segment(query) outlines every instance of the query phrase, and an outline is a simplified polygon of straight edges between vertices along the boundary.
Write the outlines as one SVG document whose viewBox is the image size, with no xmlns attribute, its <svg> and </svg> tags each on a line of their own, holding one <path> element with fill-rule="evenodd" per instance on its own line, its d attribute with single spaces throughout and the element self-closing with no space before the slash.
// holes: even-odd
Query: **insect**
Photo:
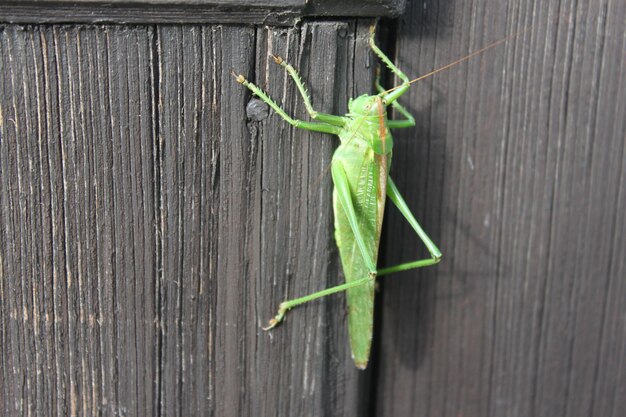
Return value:
<svg viewBox="0 0 626 417">
<path fill-rule="evenodd" d="M 325 296 L 343 291 L 347 292 L 349 334 L 353 359 L 357 368 L 366 369 L 372 343 L 375 282 L 377 277 L 396 272 L 433 265 L 441 260 L 442 254 L 417 221 L 389 175 L 389 170 L 392 158 L 393 139 L 389 129 L 414 127 L 415 123 L 413 116 L 396 101 L 410 88 L 411 80 L 375 45 L 375 24 L 370 29 L 370 45 L 375 54 L 402 80 L 402 84 L 386 92 L 376 78 L 377 95 L 363 95 L 348 102 L 349 113 L 344 116 L 326 114 L 315 111 L 297 71 L 280 57 L 273 56 L 275 62 L 286 70 L 296 84 L 307 110 L 314 122 L 293 119 L 265 93 L 242 75 L 234 74 L 237 81 L 249 89 L 291 125 L 299 128 L 338 135 L 341 142 L 332 157 L 331 172 L 334 185 L 333 202 L 336 242 L 338 246 L 346 283 L 304 296 L 282 302 L 276 315 L 264 330 L 269 330 L 282 321 L 286 313 L 294 307 Z M 386 197 L 397 207 L 428 249 L 431 257 L 380 269 L 376 268 Z M 393 121 L 387 117 L 387 106 L 391 106 L 405 118 Z"/>
</svg>

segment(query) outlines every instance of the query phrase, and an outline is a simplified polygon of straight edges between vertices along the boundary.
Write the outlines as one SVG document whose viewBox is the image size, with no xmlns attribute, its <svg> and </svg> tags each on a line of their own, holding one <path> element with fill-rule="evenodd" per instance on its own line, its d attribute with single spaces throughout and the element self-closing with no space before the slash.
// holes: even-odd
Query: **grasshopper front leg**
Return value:
<svg viewBox="0 0 626 417">
<path fill-rule="evenodd" d="M 389 69 L 403 81 L 402 84 L 391 91 L 382 95 L 383 100 L 386 105 L 388 105 L 392 103 L 405 93 L 410 87 L 410 81 L 409 77 L 396 66 L 382 51 L 375 43 L 375 30 L 376 26 L 375 24 L 370 27 L 370 46 L 374 52 L 385 64 Z"/>
<path fill-rule="evenodd" d="M 396 100 L 391 103 L 393 109 L 396 110 L 403 115 L 407 119 L 401 120 L 388 120 L 386 125 L 390 128 L 407 128 L 415 126 L 415 120 L 412 114 Z M 380 81 L 380 68 L 377 68 L 376 76 L 375 81 L 375 87 L 379 94 L 385 94 L 386 90 L 381 86 Z"/>
<path fill-rule="evenodd" d="M 275 63 L 283 67 L 292 78 L 294 81 L 303 99 L 307 111 L 312 118 L 326 123 L 341 127 L 343 127 L 346 123 L 345 117 L 328 114 L 319 112 L 313 109 L 310 98 L 300 76 L 293 66 L 290 65 L 279 56 L 271 55 L 273 58 Z"/>
<path fill-rule="evenodd" d="M 313 131 L 334 134 L 338 134 L 341 128 L 337 126 L 326 123 L 312 122 L 308 122 L 292 118 L 260 88 L 246 79 L 243 75 L 232 72 L 237 81 L 245 86 L 268 105 L 285 120 L 290 124 L 295 127 Z"/>
</svg>

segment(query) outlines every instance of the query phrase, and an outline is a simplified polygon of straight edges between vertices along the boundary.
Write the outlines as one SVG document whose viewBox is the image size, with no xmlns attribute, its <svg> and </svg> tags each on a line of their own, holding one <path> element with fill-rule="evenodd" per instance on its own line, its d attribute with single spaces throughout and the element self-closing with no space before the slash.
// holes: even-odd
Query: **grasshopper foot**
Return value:
<svg viewBox="0 0 626 417">
<path fill-rule="evenodd" d="M 281 303 L 278 312 L 276 316 L 270 320 L 268 325 L 269 326 L 261 328 L 265 331 L 268 331 L 278 325 L 283 319 L 285 315 L 288 310 L 288 305 L 287 307 L 286 303 Z"/>
<path fill-rule="evenodd" d="M 231 73 L 235 78 L 237 82 L 245 85 L 247 82 L 246 78 L 242 75 L 241 74 L 237 74 L 234 70 L 231 70 Z"/>
<path fill-rule="evenodd" d="M 274 61 L 277 65 L 281 65 L 282 66 L 284 62 L 283 58 L 277 55 L 270 54 Z"/>
<path fill-rule="evenodd" d="M 370 36 L 373 37 L 375 36 L 377 26 L 377 22 L 374 22 L 369 28 Z"/>
</svg>

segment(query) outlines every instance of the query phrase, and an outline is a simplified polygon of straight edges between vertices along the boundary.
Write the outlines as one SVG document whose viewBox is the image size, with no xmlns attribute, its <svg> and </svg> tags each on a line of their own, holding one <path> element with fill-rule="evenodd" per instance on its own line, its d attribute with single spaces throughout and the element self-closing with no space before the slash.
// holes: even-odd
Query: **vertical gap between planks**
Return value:
<svg viewBox="0 0 626 417">
<path fill-rule="evenodd" d="M 162 295 L 163 281 L 163 250 L 162 239 L 163 235 L 162 212 L 163 203 L 162 198 L 161 158 L 162 154 L 160 135 L 160 111 L 159 107 L 160 97 L 160 86 L 161 78 L 160 69 L 161 61 L 159 29 L 158 25 L 152 25 L 153 33 L 151 55 L 152 67 L 151 71 L 152 83 L 152 106 L 154 151 L 153 155 L 154 177 L 155 181 L 154 188 L 154 215 L 156 231 L 155 236 L 155 268 L 156 276 L 154 282 L 155 290 L 154 290 L 157 333 L 156 338 L 157 342 L 154 363 L 156 381 L 153 382 L 155 391 L 154 408 L 157 417 L 161 417 L 163 363 L 164 365 L 163 349 L 162 309 L 163 305 Z"/>
<path fill-rule="evenodd" d="M 368 389 L 368 399 L 367 416 L 376 417 L 379 387 L 381 336 L 384 310 L 383 299 L 384 285 L 383 280 L 378 280 L 374 308 L 374 338 L 372 346 L 370 364 L 371 380 Z M 396 64 L 397 55 L 395 49 L 396 40 L 398 32 L 398 19 L 393 27 L 390 20 L 377 21 L 377 33 L 376 42 L 384 53 Z M 387 68 L 371 50 L 368 40 L 367 47 L 370 61 L 375 71 L 378 66 L 381 72 L 380 81 L 384 88 L 392 88 L 395 77 L 392 76 Z M 388 243 L 389 221 L 386 228 L 383 220 L 383 230 L 379 246 L 378 268 L 387 264 L 388 259 L 385 249 Z M 389 108 L 388 113 L 389 119 L 394 116 L 394 110 Z M 355 40 L 358 35 L 358 25 L 355 25 Z M 386 210 L 385 217 L 388 217 L 389 210 Z M 355 42 L 355 50 L 359 43 Z M 388 204 L 388 200 L 385 205 L 389 208 Z"/>
</svg>

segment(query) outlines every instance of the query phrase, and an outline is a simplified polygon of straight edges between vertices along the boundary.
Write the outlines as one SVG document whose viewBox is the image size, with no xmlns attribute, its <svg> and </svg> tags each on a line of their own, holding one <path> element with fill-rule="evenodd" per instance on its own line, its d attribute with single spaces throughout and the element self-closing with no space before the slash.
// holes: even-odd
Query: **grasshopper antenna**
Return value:
<svg viewBox="0 0 626 417">
<path fill-rule="evenodd" d="M 527 27 L 513 34 L 503 38 L 488 45 L 463 57 L 452 62 L 411 80 L 408 84 L 412 84 L 418 81 L 422 80 L 440 72 L 444 71 L 461 63 L 471 59 L 508 41 L 517 37 L 531 29 L 531 27 Z M 401 87 L 406 84 L 402 84 L 385 91 L 384 93 L 391 92 Z"/>
</svg>

